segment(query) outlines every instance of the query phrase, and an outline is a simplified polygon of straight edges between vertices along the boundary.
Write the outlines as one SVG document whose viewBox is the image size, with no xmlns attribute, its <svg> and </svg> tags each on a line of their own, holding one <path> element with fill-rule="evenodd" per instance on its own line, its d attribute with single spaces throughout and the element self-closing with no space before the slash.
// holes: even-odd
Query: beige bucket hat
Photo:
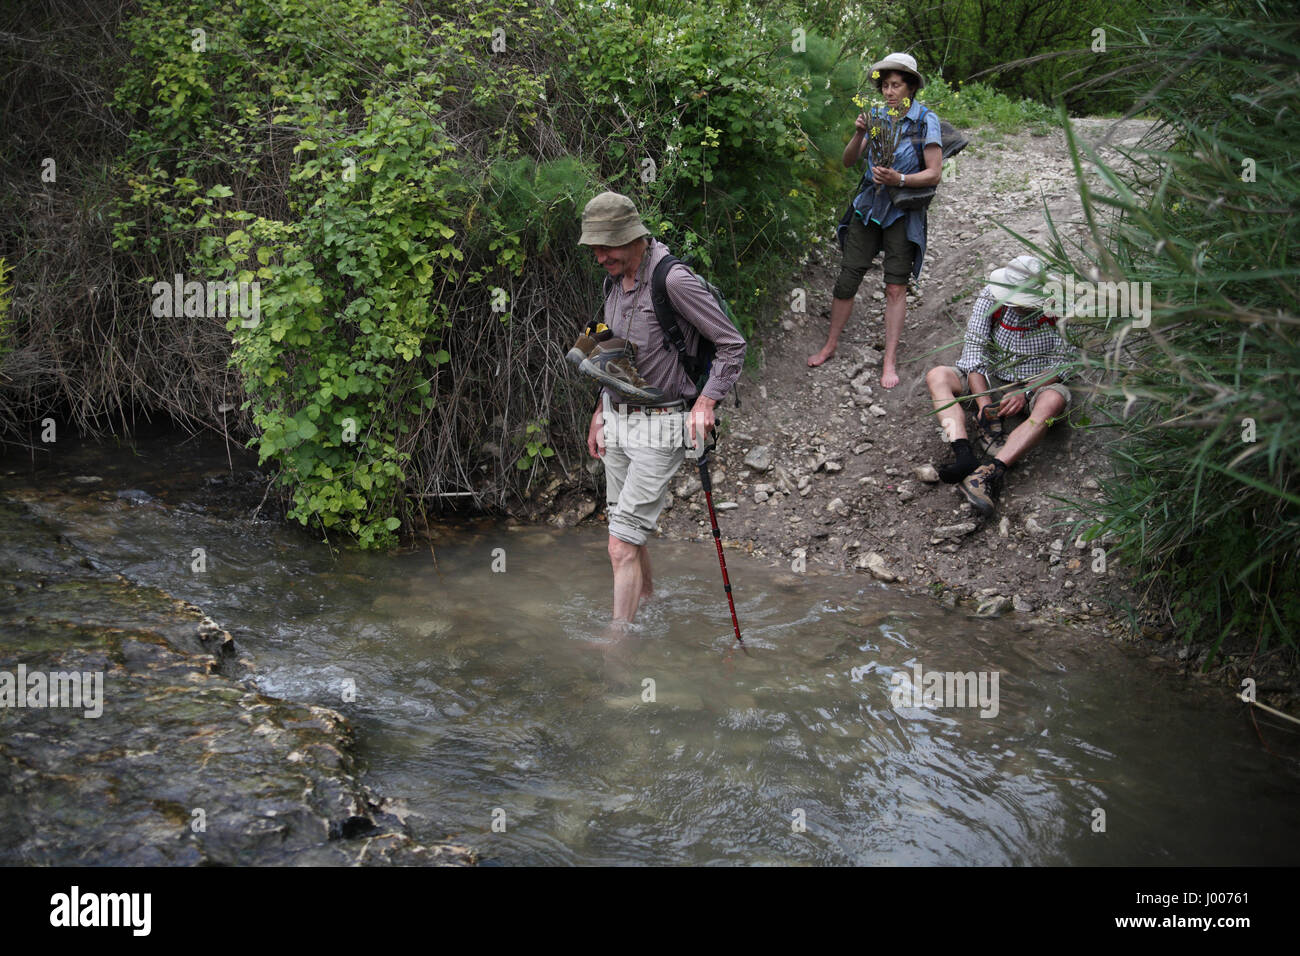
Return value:
<svg viewBox="0 0 1300 956">
<path fill-rule="evenodd" d="M 1041 308 L 1046 302 L 1048 295 L 1044 288 L 1050 282 L 1060 282 L 1059 278 L 1046 272 L 1044 264 L 1032 255 L 1020 255 L 1005 266 L 992 271 L 989 276 L 989 285 L 993 287 L 999 303 L 1016 307 Z"/>
<path fill-rule="evenodd" d="M 924 87 L 925 83 L 924 78 L 919 72 L 915 58 L 908 54 L 899 52 L 889 54 L 885 59 L 873 64 L 872 69 L 873 74 L 877 71 L 894 70 L 901 71 L 912 74 L 916 78 L 918 91 Z"/>
<path fill-rule="evenodd" d="M 625 196 L 611 191 L 606 191 L 594 197 L 585 207 L 582 216 L 582 231 L 578 245 L 608 246 L 615 247 L 624 245 L 649 234 L 632 200 Z"/>
</svg>

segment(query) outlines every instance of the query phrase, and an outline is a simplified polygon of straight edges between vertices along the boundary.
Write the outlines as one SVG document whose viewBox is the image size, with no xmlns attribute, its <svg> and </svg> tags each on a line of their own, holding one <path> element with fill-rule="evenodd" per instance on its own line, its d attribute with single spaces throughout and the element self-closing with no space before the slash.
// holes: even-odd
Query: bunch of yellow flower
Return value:
<svg viewBox="0 0 1300 956">
<path fill-rule="evenodd" d="M 901 133 L 901 122 L 897 109 L 877 106 L 871 108 L 869 117 L 870 121 L 869 161 L 872 166 L 892 167 L 897 146 Z"/>
</svg>

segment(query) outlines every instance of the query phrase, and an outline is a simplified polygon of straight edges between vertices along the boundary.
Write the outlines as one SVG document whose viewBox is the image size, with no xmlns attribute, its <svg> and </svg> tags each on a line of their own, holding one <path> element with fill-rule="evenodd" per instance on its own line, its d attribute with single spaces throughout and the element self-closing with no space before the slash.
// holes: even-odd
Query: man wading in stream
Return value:
<svg viewBox="0 0 1300 956">
<path fill-rule="evenodd" d="M 613 352 L 583 336 L 576 347 L 587 355 L 581 367 L 605 383 L 586 436 L 589 454 L 604 460 L 609 535 L 608 550 L 614 576 L 613 621 L 631 623 L 641 601 L 649 599 L 654 588 L 647 542 L 666 503 L 669 484 L 686 457 L 688 446 L 695 458 L 715 424 L 714 408 L 733 387 L 742 370 L 746 343 L 703 282 L 681 263 L 673 264 L 666 273 L 666 292 L 689 356 L 698 353 L 702 338 L 712 342 L 717 350 L 702 389 L 696 386 L 658 322 L 652 296 L 652 278 L 656 266 L 670 251 L 650 236 L 631 199 L 612 191 L 594 197 L 583 210 L 580 245 L 588 245 L 608 275 L 603 320 L 620 350 Z"/>
</svg>

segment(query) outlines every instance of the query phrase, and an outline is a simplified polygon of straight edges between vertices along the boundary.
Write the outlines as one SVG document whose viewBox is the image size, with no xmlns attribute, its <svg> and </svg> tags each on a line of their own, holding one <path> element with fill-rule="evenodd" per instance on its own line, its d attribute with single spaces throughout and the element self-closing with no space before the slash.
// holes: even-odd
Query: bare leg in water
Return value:
<svg viewBox="0 0 1300 956">
<path fill-rule="evenodd" d="M 630 544 L 610 535 L 608 541 L 608 549 L 614 573 L 614 596 L 613 623 L 631 623 L 634 619 L 639 604 L 653 596 L 652 574 L 647 546 Z"/>
</svg>

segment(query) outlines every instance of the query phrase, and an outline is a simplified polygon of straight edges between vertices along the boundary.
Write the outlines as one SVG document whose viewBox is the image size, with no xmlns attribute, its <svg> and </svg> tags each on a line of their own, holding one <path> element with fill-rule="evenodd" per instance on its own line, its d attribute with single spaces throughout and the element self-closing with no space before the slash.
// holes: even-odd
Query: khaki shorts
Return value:
<svg viewBox="0 0 1300 956">
<path fill-rule="evenodd" d="M 669 485 L 686 456 L 686 410 L 653 413 L 622 411 L 612 407 L 608 395 L 603 398 L 604 435 L 606 444 L 604 463 L 606 479 L 608 534 L 630 544 L 644 545 L 655 530 L 669 493 Z"/>
<path fill-rule="evenodd" d="M 1034 406 L 1043 392 L 1048 391 L 1053 391 L 1060 395 L 1064 401 L 1064 407 L 1068 407 L 1071 400 L 1071 393 L 1067 387 L 1059 383 L 1055 383 L 1037 388 L 1034 399 Z M 987 375 L 990 387 L 996 391 L 990 397 L 996 402 L 1000 400 L 999 392 L 1010 392 L 1016 383 L 1004 380 L 995 375 Z M 953 366 L 947 366 L 958 378 L 960 386 L 954 397 L 969 394 L 968 374 Z M 1030 409 L 1031 415 L 1033 410 L 1032 405 Z"/>
</svg>

